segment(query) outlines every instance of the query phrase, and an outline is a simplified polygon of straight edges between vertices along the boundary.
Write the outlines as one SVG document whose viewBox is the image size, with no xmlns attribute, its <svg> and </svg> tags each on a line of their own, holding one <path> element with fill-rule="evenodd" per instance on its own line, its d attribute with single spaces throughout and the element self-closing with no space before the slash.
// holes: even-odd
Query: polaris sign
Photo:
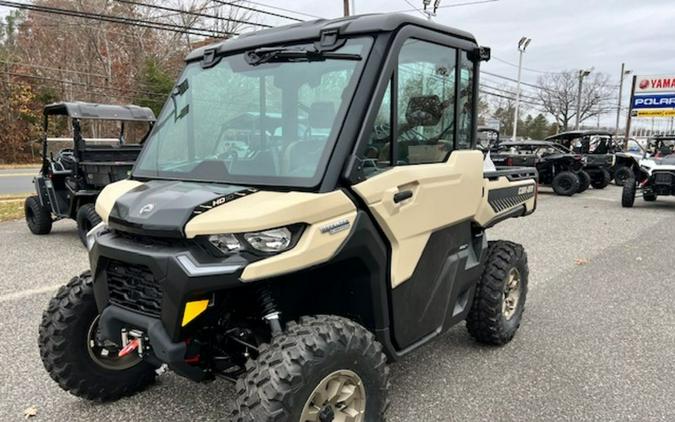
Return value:
<svg viewBox="0 0 675 422">
<path fill-rule="evenodd" d="M 634 96 L 633 100 L 632 109 L 660 109 L 675 108 L 675 94 L 662 94 L 660 95 L 639 95 Z"/>
</svg>

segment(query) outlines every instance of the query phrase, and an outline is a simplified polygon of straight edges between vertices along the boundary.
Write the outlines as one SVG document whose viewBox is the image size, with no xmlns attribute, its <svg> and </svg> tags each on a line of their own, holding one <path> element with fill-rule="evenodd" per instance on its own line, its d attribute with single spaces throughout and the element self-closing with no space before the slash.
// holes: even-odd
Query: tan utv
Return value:
<svg viewBox="0 0 675 422">
<path fill-rule="evenodd" d="M 228 420 L 247 421 L 383 421 L 390 379 L 387 364 L 415 350 L 463 321 L 477 341 L 500 346 L 510 341 L 521 323 L 528 283 L 527 258 L 522 246 L 508 241 L 487 242 L 486 229 L 503 220 L 531 214 L 536 206 L 536 171 L 525 167 L 484 171 L 483 154 L 475 148 L 479 63 L 490 55 L 470 34 L 400 13 L 315 21 L 258 32 L 199 49 L 188 56 L 186 66 L 143 149 L 129 179 L 105 187 L 95 205 L 103 221 L 86 235 L 91 269 L 61 288 L 43 315 L 39 338 L 40 355 L 49 374 L 68 392 L 91 400 L 108 401 L 140 392 L 166 369 L 198 382 L 221 378 L 237 384 Z"/>
</svg>

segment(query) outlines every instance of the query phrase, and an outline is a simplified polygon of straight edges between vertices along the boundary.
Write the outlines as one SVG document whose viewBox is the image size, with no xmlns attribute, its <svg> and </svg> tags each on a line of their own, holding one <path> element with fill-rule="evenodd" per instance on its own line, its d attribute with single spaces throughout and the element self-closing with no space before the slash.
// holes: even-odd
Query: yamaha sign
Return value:
<svg viewBox="0 0 675 422">
<path fill-rule="evenodd" d="M 651 76 L 636 76 L 635 93 L 637 95 L 649 93 L 670 92 L 675 92 L 675 75 L 667 75 Z"/>
</svg>

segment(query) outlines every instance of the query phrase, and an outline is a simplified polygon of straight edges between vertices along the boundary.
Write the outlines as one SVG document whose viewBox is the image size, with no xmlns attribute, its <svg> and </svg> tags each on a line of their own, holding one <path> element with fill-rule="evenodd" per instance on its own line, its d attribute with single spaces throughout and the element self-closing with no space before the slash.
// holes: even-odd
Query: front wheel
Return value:
<svg viewBox="0 0 675 422">
<path fill-rule="evenodd" d="M 26 199 L 24 204 L 25 218 L 30 231 L 34 234 L 39 235 L 48 234 L 52 228 L 52 221 L 51 212 L 41 204 L 37 196 L 31 196 Z"/>
<path fill-rule="evenodd" d="M 47 309 L 43 314 L 39 332 L 39 348 L 42 361 L 50 376 L 65 390 L 77 396 L 96 401 L 111 401 L 141 391 L 153 382 L 156 374 L 153 367 L 143 361 L 136 355 L 130 354 L 121 358 L 117 357 L 117 349 L 108 345 L 99 344 L 98 335 L 98 312 L 94 297 L 91 274 L 87 272 L 70 280 L 68 284 L 60 288 L 55 296 L 50 301 Z"/>
<path fill-rule="evenodd" d="M 388 369 L 382 347 L 370 332 L 356 323 L 344 318 L 335 316 L 303 317 L 299 323 L 289 323 L 285 332 L 273 338 L 269 345 L 262 345 L 258 359 L 247 362 L 247 371 L 237 382 L 235 403 L 229 420 L 264 422 L 268 421 L 301 422 L 343 421 L 364 422 L 384 420 L 384 413 L 387 407 Z"/>
<path fill-rule="evenodd" d="M 487 260 L 483 274 L 477 286 L 472 305 L 466 320 L 466 326 L 471 336 L 481 343 L 496 345 L 502 345 L 511 341 L 520 325 L 524 309 L 528 284 L 528 276 L 529 272 L 526 253 L 521 245 L 506 241 L 496 241 L 489 244 Z"/>
<path fill-rule="evenodd" d="M 611 180 L 611 175 L 607 169 L 602 168 L 600 172 L 596 177 L 591 180 L 591 184 L 594 189 L 603 189 L 608 186 Z"/>
<path fill-rule="evenodd" d="M 622 206 L 628 208 L 633 207 L 635 199 L 637 189 L 636 180 L 632 177 L 630 177 L 624 181 L 622 195 Z"/>
<path fill-rule="evenodd" d="M 88 232 L 102 221 L 100 217 L 96 212 L 94 204 L 89 203 L 81 206 L 78 210 L 76 217 L 78 232 L 81 241 L 86 247 L 86 236 Z"/>
<path fill-rule="evenodd" d="M 576 193 L 579 189 L 580 181 L 579 177 L 574 173 L 570 171 L 562 171 L 555 176 L 552 181 L 552 186 L 555 193 L 562 196 L 571 196 Z"/>
<path fill-rule="evenodd" d="M 585 171 L 581 170 L 577 175 L 579 179 L 579 187 L 577 191 L 577 193 L 581 193 L 587 190 L 591 184 L 591 178 L 589 174 Z"/>
</svg>

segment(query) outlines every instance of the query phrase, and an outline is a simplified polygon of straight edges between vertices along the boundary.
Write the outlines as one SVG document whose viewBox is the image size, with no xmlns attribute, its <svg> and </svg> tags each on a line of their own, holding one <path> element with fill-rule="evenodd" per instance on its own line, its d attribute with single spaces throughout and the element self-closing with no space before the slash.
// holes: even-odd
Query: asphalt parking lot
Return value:
<svg viewBox="0 0 675 422">
<path fill-rule="evenodd" d="M 539 194 L 539 210 L 528 218 L 507 221 L 490 230 L 489 237 L 510 239 L 524 244 L 530 259 L 530 288 L 523 325 L 513 342 L 502 348 L 480 346 L 470 339 L 462 323 L 437 341 L 392 365 L 392 402 L 388 415 L 390 421 L 454 421 L 607 420 L 675 421 L 675 236 L 675 199 L 667 198 L 649 204 L 637 198 L 635 209 L 622 209 L 619 202 L 620 189 L 612 186 L 602 191 L 591 190 L 569 199 L 546 193 Z M 198 385 L 168 373 L 159 378 L 157 385 L 137 396 L 109 404 L 91 404 L 61 391 L 45 372 L 39 358 L 36 341 L 41 312 L 56 287 L 87 267 L 87 258 L 71 222 L 56 223 L 52 235 L 41 237 L 32 236 L 22 221 L 0 223 L 0 269 L 0 303 L 3 314 L 0 326 L 0 420 L 21 420 L 25 409 L 34 405 L 38 415 L 31 419 L 48 421 L 223 420 L 233 390 L 226 382 Z"/>
</svg>

